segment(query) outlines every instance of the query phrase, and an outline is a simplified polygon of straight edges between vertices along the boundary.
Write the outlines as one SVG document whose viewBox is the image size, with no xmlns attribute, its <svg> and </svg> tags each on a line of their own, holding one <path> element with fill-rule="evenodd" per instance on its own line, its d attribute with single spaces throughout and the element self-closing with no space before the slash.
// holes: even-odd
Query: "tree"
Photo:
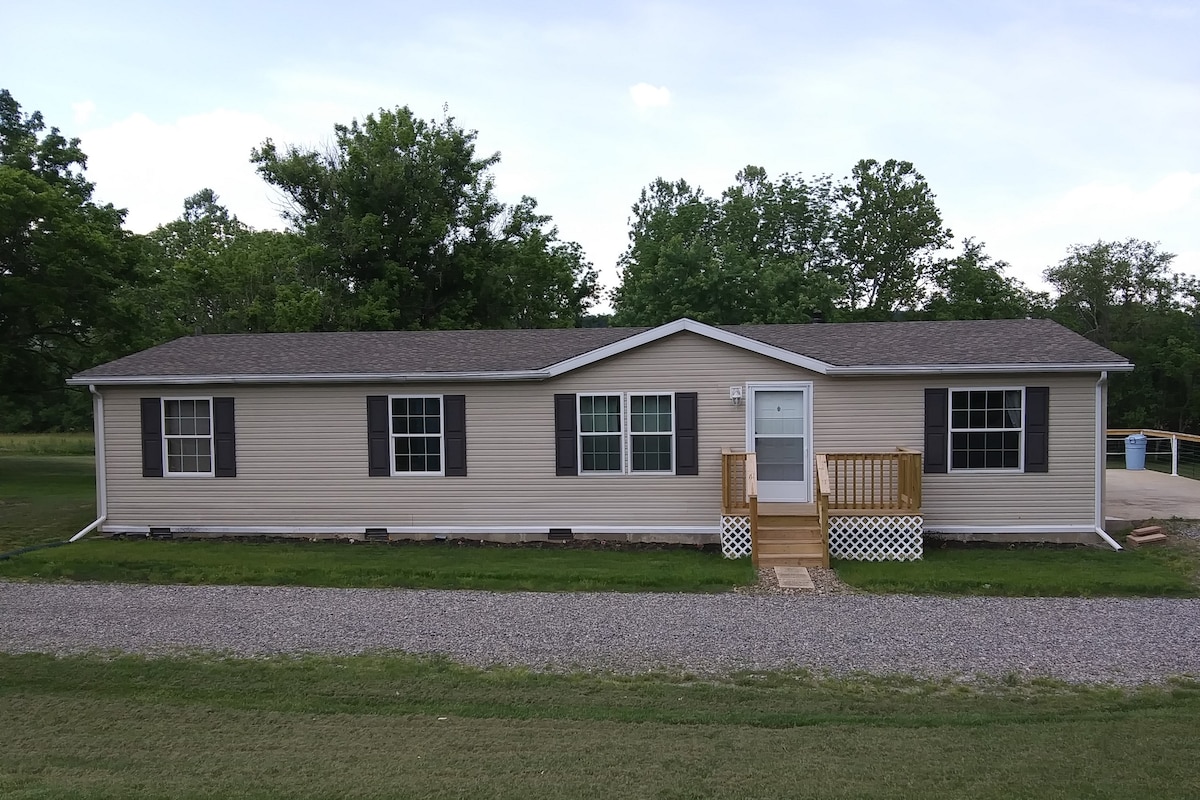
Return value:
<svg viewBox="0 0 1200 800">
<path fill-rule="evenodd" d="M 914 309 L 919 305 L 940 264 L 935 255 L 952 241 L 951 232 L 944 228 L 934 197 L 923 176 L 908 161 L 863 159 L 856 164 L 848 181 L 840 186 L 837 193 L 841 206 L 837 219 L 836 239 L 843 270 L 841 280 L 846 290 L 841 304 L 861 318 L 887 319 L 898 309 Z"/>
<path fill-rule="evenodd" d="M 935 272 L 933 280 L 934 286 L 924 306 L 924 318 L 939 320 L 996 319 L 1013 319 L 1039 314 L 1046 301 L 1039 295 L 1031 292 L 1018 280 L 1004 275 L 1009 266 L 1005 261 L 997 261 L 985 253 L 983 244 L 969 238 L 963 240 L 961 254 L 944 262 Z"/>
<path fill-rule="evenodd" d="M 93 185 L 85 179 L 86 158 L 77 139 L 64 138 L 56 127 L 47 131 L 40 111 L 25 116 L 9 91 L 0 89 L 0 425 L 10 428 L 72 427 L 87 424 L 87 400 L 67 401 L 63 381 L 68 375 L 96 361 L 98 342 L 118 343 L 130 331 L 111 299 L 117 286 L 140 280 L 134 247 L 122 227 L 124 211 L 92 202 Z"/>
<path fill-rule="evenodd" d="M 830 276 L 833 261 L 831 189 L 827 177 L 810 181 L 788 174 L 773 182 L 761 167 L 749 166 L 737 173 L 734 184 L 715 200 L 681 180 L 672 184 L 660 178 L 643 191 L 633 210 L 629 246 L 620 261 L 622 283 L 612 295 L 618 324 L 653 325 L 684 316 L 711 323 L 728 324 L 808 321 L 815 316 L 830 316 L 839 289 Z"/>
<path fill-rule="evenodd" d="M 333 324 L 334 311 L 330 306 L 329 292 L 323 288 L 310 248 L 298 234 L 272 231 L 257 231 L 242 223 L 224 207 L 211 189 L 205 189 L 186 199 L 182 216 L 148 234 L 153 285 L 140 291 L 145 295 L 141 304 L 153 317 L 143 326 L 156 342 L 192 333 L 280 332 L 329 329 Z"/>
<path fill-rule="evenodd" d="M 1163 428 L 1200 433 L 1200 291 L 1196 280 L 1170 271 L 1174 255 L 1161 250 L 1159 244 L 1132 239 L 1073 246 L 1061 263 L 1044 271 L 1046 279 L 1058 292 L 1053 311 L 1057 320 L 1136 363 L 1133 373 L 1112 375 L 1110 386 L 1110 421 L 1114 426 Z"/>
<path fill-rule="evenodd" d="M 281 151 L 270 139 L 251 154 L 261 176 L 284 193 L 292 205 L 284 216 L 323 253 L 322 273 L 334 293 L 338 328 L 388 329 L 573 325 L 596 295 L 596 275 L 577 244 L 560 241 L 548 218 L 537 213 L 533 198 L 524 198 L 510 209 L 495 199 L 490 169 L 499 162 L 499 154 L 478 158 L 475 153 L 476 132 L 462 129 L 450 116 L 440 122 L 420 120 L 405 106 L 335 127 L 335 142 L 325 151 L 288 147 Z"/>
</svg>

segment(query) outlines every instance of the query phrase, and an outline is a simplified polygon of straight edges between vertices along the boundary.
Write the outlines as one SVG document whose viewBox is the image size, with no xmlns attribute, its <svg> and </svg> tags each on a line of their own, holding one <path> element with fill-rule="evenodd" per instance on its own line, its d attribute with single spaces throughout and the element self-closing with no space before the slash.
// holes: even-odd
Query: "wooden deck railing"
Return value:
<svg viewBox="0 0 1200 800">
<path fill-rule="evenodd" d="M 729 516 L 748 515 L 750 507 L 748 485 L 750 473 L 755 471 L 754 454 L 728 449 L 722 449 L 722 514 Z M 757 491 L 757 485 L 755 480 L 755 494 Z"/>
<path fill-rule="evenodd" d="M 823 541 L 824 566 L 828 568 L 829 549 L 830 482 L 827 455 L 819 454 L 815 458 L 814 483 L 814 498 L 817 509 L 818 519 Z"/>
<path fill-rule="evenodd" d="M 815 459 L 814 503 L 822 492 L 828 497 L 828 510 L 838 511 L 853 510 L 871 513 L 893 513 L 920 514 L 922 503 L 922 454 L 913 450 L 898 448 L 895 452 L 818 454 Z M 722 514 L 735 516 L 749 514 L 751 495 L 757 495 L 756 454 L 726 449 L 722 453 Z"/>
<path fill-rule="evenodd" d="M 883 514 L 901 512 L 908 514 L 921 514 L 922 472 L 921 453 L 901 447 L 893 452 L 859 453 L 834 453 L 824 454 L 827 464 L 829 484 L 830 509 Z"/>
</svg>

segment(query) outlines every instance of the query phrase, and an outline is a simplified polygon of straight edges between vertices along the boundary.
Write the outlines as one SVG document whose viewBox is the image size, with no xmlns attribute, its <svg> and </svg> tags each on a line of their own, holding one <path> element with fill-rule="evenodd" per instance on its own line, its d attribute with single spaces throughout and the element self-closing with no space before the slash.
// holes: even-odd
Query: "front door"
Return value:
<svg viewBox="0 0 1200 800">
<path fill-rule="evenodd" d="M 809 450 L 811 426 L 811 389 L 809 385 L 799 386 L 778 385 L 758 387 L 751 385 L 749 389 L 747 436 L 747 450 L 756 453 L 759 499 L 766 502 L 811 502 L 810 477 L 811 456 Z"/>
</svg>

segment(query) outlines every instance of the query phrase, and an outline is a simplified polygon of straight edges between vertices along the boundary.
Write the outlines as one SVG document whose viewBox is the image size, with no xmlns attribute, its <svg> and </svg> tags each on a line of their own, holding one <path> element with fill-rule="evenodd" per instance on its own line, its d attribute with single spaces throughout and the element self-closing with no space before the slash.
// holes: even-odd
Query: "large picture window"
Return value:
<svg viewBox="0 0 1200 800">
<path fill-rule="evenodd" d="M 951 470 L 1021 470 L 1025 420 L 1024 407 L 1024 389 L 986 389 L 954 390 L 950 392 L 950 432 Z"/>
<path fill-rule="evenodd" d="M 674 399 L 672 394 L 628 394 L 578 395 L 579 472 L 583 474 L 670 473 L 674 471 L 675 436 Z"/>
<path fill-rule="evenodd" d="M 416 397 L 391 397 L 391 436 L 394 474 L 443 474 L 443 443 L 442 398 L 438 396 L 420 396 Z"/>
<path fill-rule="evenodd" d="M 167 398 L 162 401 L 163 423 L 162 427 L 165 469 L 166 475 L 184 475 L 213 476 L 213 443 L 212 406 L 210 398 L 193 398 L 173 399 Z"/>
</svg>

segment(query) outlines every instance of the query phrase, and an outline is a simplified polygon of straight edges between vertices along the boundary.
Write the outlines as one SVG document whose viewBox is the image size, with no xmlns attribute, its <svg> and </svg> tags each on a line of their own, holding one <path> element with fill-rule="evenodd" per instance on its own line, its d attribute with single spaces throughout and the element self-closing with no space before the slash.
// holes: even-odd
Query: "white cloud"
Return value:
<svg viewBox="0 0 1200 800">
<path fill-rule="evenodd" d="M 639 83 L 629 88 L 630 96 L 636 106 L 640 108 L 665 107 L 670 104 L 671 99 L 670 92 L 666 87 L 657 87 L 647 83 Z"/>
<path fill-rule="evenodd" d="M 74 115 L 74 121 L 78 124 L 84 124 L 91 118 L 96 109 L 96 104 L 90 100 L 71 104 Z"/>
<path fill-rule="evenodd" d="M 1040 285 L 1042 269 L 1061 261 L 1070 245 L 1133 238 L 1160 242 L 1163 251 L 1177 254 L 1173 268 L 1200 275 L 1200 245 L 1193 220 L 1200 218 L 1200 172 L 1172 172 L 1143 185 L 1116 181 L 1092 181 L 1036 200 L 1017 212 L 1004 213 L 1001 208 L 983 209 L 960 225 L 958 220 L 951 220 L 951 226 L 985 242 L 989 253 L 1012 264 L 1016 276 L 1029 283 Z"/>
<path fill-rule="evenodd" d="M 281 227 L 277 193 L 258 177 L 249 159 L 251 150 L 268 137 L 287 143 L 290 137 L 259 115 L 221 109 L 162 123 L 138 112 L 112 125 L 81 134 L 82 146 L 88 157 L 88 178 L 96 184 L 95 199 L 128 209 L 127 228 L 141 233 L 181 216 L 184 199 L 203 188 L 212 188 L 233 214 L 254 227 Z"/>
</svg>

